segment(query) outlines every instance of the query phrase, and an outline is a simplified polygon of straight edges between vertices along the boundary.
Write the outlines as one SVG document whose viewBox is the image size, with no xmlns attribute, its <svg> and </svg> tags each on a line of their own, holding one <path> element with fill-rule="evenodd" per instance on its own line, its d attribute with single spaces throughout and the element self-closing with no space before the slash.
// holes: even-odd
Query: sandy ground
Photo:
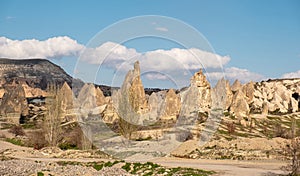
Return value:
<svg viewBox="0 0 300 176">
<path fill-rule="evenodd" d="M 167 157 L 162 158 L 158 158 L 152 159 L 149 161 L 156 163 L 169 167 L 186 167 L 202 169 L 207 170 L 211 170 L 216 171 L 218 176 L 238 176 L 236 175 L 251 176 L 261 175 L 268 176 L 272 176 L 285 173 L 279 168 L 287 163 L 280 161 L 246 161 L 224 160 L 216 160 L 194 159 L 187 159 Z M 24 160 L 47 161 L 51 162 L 58 161 L 68 161 L 89 162 L 103 160 L 108 160 L 106 159 L 96 159 L 90 158 L 84 159 L 74 159 L 52 158 L 42 157 L 41 155 L 37 156 L 37 155 L 33 157 L 30 153 L 33 149 L 30 148 L 17 146 L 7 142 L 0 141 L 0 151 L 7 149 L 12 149 L 16 151 L 24 151 L 13 157 Z"/>
<path fill-rule="evenodd" d="M 266 176 L 272 176 L 285 173 L 279 168 L 287 163 L 280 161 L 246 161 L 224 160 L 211 160 L 199 159 L 195 160 L 191 159 L 173 158 L 158 158 L 151 161 L 165 166 L 174 167 L 188 167 L 216 171 L 218 176 L 257 176 L 261 175 Z"/>
</svg>

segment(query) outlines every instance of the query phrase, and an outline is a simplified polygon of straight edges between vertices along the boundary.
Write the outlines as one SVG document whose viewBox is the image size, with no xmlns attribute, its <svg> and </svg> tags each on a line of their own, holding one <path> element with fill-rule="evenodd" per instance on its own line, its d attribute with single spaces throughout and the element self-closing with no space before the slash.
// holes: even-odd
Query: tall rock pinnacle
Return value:
<svg viewBox="0 0 300 176">
<path fill-rule="evenodd" d="M 211 106 L 211 87 L 201 69 L 200 71 L 195 73 L 191 79 L 191 84 L 189 88 L 185 91 L 181 93 L 182 101 L 181 111 L 180 116 L 189 117 L 198 115 L 194 113 L 201 112 L 208 112 Z"/>
</svg>

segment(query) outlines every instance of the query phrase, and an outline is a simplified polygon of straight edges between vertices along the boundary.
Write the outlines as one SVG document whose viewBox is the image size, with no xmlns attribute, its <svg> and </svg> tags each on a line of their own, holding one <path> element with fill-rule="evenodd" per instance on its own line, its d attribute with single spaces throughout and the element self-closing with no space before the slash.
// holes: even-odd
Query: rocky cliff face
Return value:
<svg viewBox="0 0 300 176">
<path fill-rule="evenodd" d="M 6 84 L 10 84 L 14 82 L 21 84 L 26 83 L 30 87 L 35 88 L 39 88 L 43 90 L 46 90 L 49 84 L 54 84 L 62 86 L 64 82 L 67 82 L 70 87 L 73 86 L 75 90 L 77 88 L 81 88 L 83 82 L 77 79 L 74 79 L 70 76 L 60 67 L 56 65 L 45 59 L 26 59 L 22 60 L 4 59 L 0 59 L 0 69 L 1 81 L 0 81 L 2 85 Z"/>
</svg>

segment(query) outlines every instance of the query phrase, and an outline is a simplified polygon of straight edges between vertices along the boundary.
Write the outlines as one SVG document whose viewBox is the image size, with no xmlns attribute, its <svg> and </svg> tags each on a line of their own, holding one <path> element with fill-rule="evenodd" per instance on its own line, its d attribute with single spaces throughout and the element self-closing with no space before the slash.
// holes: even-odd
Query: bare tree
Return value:
<svg viewBox="0 0 300 176">
<path fill-rule="evenodd" d="M 289 172 L 290 172 L 289 175 L 294 176 L 300 175 L 300 137 L 296 137 L 297 126 L 296 125 L 296 121 L 295 118 L 292 122 L 291 131 L 292 137 L 290 141 L 290 143 L 288 143 L 284 149 L 284 153 L 291 159 L 291 163 L 290 163 L 286 166 L 283 167 L 283 169 Z"/>
<path fill-rule="evenodd" d="M 46 99 L 46 102 L 47 112 L 45 113 L 43 125 L 43 130 L 45 133 L 45 138 L 48 142 L 50 146 L 56 146 L 60 140 L 61 128 L 62 109 L 61 106 L 62 99 L 61 94 L 60 94 L 56 85 L 49 85 L 48 90 L 49 95 Z"/>
</svg>

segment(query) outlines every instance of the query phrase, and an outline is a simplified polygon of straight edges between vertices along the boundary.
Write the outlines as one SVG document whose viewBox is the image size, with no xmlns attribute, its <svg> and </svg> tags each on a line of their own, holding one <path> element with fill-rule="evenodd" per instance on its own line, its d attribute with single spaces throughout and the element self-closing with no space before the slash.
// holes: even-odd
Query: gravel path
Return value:
<svg viewBox="0 0 300 176">
<path fill-rule="evenodd" d="M 280 167 L 286 165 L 286 163 L 281 161 L 246 161 L 224 160 L 211 160 L 201 159 L 197 160 L 193 159 L 171 158 L 158 158 L 151 161 L 160 164 L 164 166 L 173 167 L 188 167 L 201 169 L 208 170 L 216 171 L 218 176 L 241 176 L 239 175 L 246 176 L 273 176 L 281 174 L 287 174 L 281 170 Z"/>
<path fill-rule="evenodd" d="M 81 175 L 89 176 L 96 175 L 103 176 L 118 175 L 122 175 L 126 176 L 132 174 L 129 174 L 124 170 L 120 168 L 108 167 L 106 167 L 99 171 L 95 170 L 93 167 L 89 167 L 78 165 L 70 165 L 62 166 L 52 162 L 45 162 L 26 160 L 7 160 L 5 161 L 0 161 L 0 175 L 5 176 L 16 176 L 16 175 L 20 176 L 37 175 L 38 172 L 42 172 L 46 175 L 50 175 L 71 176 L 83 176 Z"/>
</svg>

